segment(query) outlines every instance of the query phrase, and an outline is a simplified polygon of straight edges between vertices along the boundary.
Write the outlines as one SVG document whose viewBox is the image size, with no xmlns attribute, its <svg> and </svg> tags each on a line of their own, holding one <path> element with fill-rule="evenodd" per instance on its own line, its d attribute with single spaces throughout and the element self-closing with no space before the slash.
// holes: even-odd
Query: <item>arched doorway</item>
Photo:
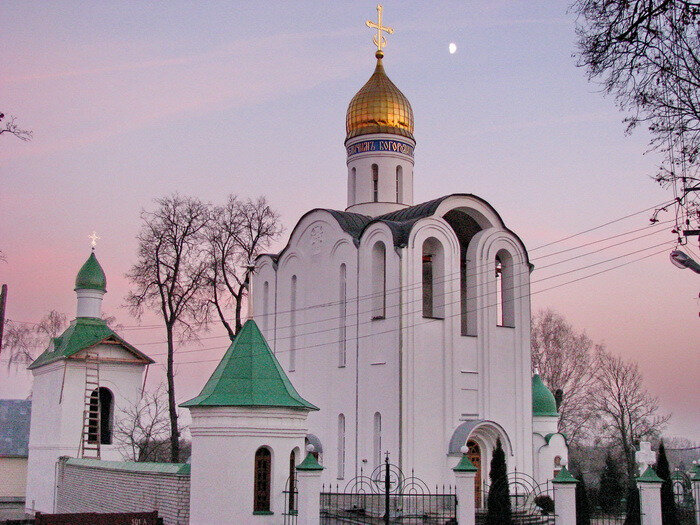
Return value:
<svg viewBox="0 0 700 525">
<path fill-rule="evenodd" d="M 468 458 L 477 470 L 476 469 L 475 484 L 475 504 L 476 508 L 481 508 L 482 486 L 481 448 L 475 441 L 469 440 L 467 443 L 468 450 L 467 454 Z"/>
</svg>

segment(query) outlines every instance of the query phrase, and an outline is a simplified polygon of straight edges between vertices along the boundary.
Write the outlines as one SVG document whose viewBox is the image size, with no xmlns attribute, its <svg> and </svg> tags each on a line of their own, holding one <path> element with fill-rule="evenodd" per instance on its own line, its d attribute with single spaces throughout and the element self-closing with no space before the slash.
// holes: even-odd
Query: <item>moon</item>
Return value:
<svg viewBox="0 0 700 525">
<path fill-rule="evenodd" d="M 450 43 L 448 47 L 450 55 L 455 53 L 457 49 L 457 45 L 454 43 Z"/>
</svg>

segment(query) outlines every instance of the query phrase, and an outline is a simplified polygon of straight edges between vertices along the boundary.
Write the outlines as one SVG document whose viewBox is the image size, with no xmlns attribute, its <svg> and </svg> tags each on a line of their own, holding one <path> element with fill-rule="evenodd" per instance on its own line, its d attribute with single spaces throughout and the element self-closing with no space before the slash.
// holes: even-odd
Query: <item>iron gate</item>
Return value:
<svg viewBox="0 0 700 525">
<path fill-rule="evenodd" d="M 533 477 L 518 471 L 514 471 L 507 474 L 507 488 L 511 503 L 512 525 L 555 525 L 555 514 L 552 482 L 537 483 Z M 488 499 L 489 490 L 505 490 L 500 486 L 490 486 L 485 483 L 484 492 L 484 508 Z M 486 523 L 487 508 L 477 511 L 477 523 Z"/>
<path fill-rule="evenodd" d="M 433 491 L 411 471 L 411 476 L 406 477 L 398 466 L 391 464 L 387 453 L 384 465 L 378 466 L 369 476 L 365 476 L 361 469 L 359 476 L 351 480 L 342 488 L 338 485 L 331 487 L 324 486 L 321 495 L 320 524 L 325 525 L 338 525 L 342 523 L 369 524 L 408 524 L 412 525 L 433 524 L 456 524 L 456 508 L 457 502 L 454 486 L 435 487 Z"/>
</svg>

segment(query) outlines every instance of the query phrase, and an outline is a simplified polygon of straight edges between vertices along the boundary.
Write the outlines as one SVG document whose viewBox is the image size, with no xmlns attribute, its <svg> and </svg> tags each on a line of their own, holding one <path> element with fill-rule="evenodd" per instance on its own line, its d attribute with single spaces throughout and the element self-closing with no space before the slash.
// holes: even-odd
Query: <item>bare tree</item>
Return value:
<svg viewBox="0 0 700 525">
<path fill-rule="evenodd" d="M 232 341 L 242 325 L 242 306 L 248 290 L 252 261 L 282 233 L 283 229 L 280 223 L 279 214 L 269 206 L 264 196 L 254 200 L 241 201 L 235 195 L 229 195 L 226 205 L 214 207 L 212 215 L 215 219 L 209 222 L 206 235 L 208 248 L 209 264 L 208 282 L 210 291 L 209 300 Z M 225 313 L 230 306 L 234 309 L 234 328 L 227 319 Z"/>
<path fill-rule="evenodd" d="M 642 123 L 646 124 L 652 135 L 651 148 L 663 152 L 665 160 L 656 178 L 663 186 L 674 185 L 680 193 L 678 202 L 685 211 L 687 221 L 699 224 L 700 189 L 700 2 L 683 0 L 574 0 L 573 9 L 578 15 L 579 65 L 587 68 L 590 79 L 600 81 L 605 91 L 615 96 L 618 106 L 627 113 L 628 131 Z"/>
<path fill-rule="evenodd" d="M 16 121 L 17 120 L 15 116 L 10 116 L 9 119 L 4 122 L 4 126 L 0 128 L 0 134 L 7 133 L 16 137 L 23 141 L 28 141 L 32 139 L 33 135 L 33 131 L 29 130 L 25 130 L 20 128 Z M 5 117 L 4 113 L 0 113 L 0 127 L 2 124 L 2 122 Z"/>
<path fill-rule="evenodd" d="M 125 461 L 156 461 L 164 456 L 163 451 L 169 449 L 169 431 L 170 427 L 167 389 L 161 384 L 155 391 L 145 392 L 141 399 L 135 404 L 125 408 L 122 416 L 115 424 L 115 440 Z"/>
<path fill-rule="evenodd" d="M 35 325 L 28 325 L 11 321 L 7 322 L 6 329 L 3 339 L 3 347 L 9 352 L 8 363 L 8 368 L 13 366 L 26 365 L 32 362 L 37 356 L 42 351 L 47 347 L 51 339 L 59 335 L 66 327 L 66 316 L 55 310 L 51 310 Z"/>
<path fill-rule="evenodd" d="M 204 232 L 209 220 L 209 207 L 198 199 L 175 194 L 156 200 L 157 208 L 152 212 L 142 212 L 143 225 L 139 234 L 138 260 L 127 275 L 134 287 L 125 300 L 131 312 L 139 318 L 146 307 L 158 312 L 162 318 L 165 327 L 167 342 L 167 367 L 166 371 L 170 422 L 171 462 L 179 462 L 179 431 L 174 379 L 174 356 L 176 334 L 181 339 L 194 336 L 197 329 L 207 322 L 209 303 L 201 297 L 206 284 L 207 262 L 204 246 Z"/>
<path fill-rule="evenodd" d="M 654 438 L 659 435 L 670 418 L 670 415 L 658 415 L 659 407 L 658 399 L 652 396 L 643 386 L 643 380 L 636 363 L 629 363 L 599 347 L 596 352 L 596 376 L 595 389 L 596 395 L 591 398 L 592 407 L 601 417 L 600 426 L 602 433 L 621 449 L 626 463 L 627 480 L 633 480 L 635 476 L 635 448 L 641 440 Z"/>
<path fill-rule="evenodd" d="M 559 431 L 566 435 L 570 443 L 579 444 L 585 439 L 596 415 L 591 409 L 590 398 L 592 394 L 591 389 L 594 383 L 593 362 L 593 343 L 585 333 L 576 331 L 562 316 L 548 309 L 539 312 L 532 320 L 531 342 L 533 371 L 538 370 L 545 384 L 554 391 L 561 390 Z"/>
</svg>

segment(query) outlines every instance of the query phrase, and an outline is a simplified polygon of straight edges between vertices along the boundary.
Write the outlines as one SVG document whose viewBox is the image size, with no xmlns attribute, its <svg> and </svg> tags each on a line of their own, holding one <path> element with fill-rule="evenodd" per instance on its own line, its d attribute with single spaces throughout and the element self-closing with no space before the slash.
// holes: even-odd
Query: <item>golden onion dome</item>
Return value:
<svg viewBox="0 0 700 525">
<path fill-rule="evenodd" d="M 346 117 L 346 127 L 347 135 L 346 140 L 357 136 L 376 133 L 390 133 L 407 137 L 413 139 L 414 123 L 413 110 L 408 100 L 386 75 L 382 62 L 383 53 L 376 52 L 377 64 L 374 72 L 365 85 L 358 91 L 349 104 Z"/>
</svg>

